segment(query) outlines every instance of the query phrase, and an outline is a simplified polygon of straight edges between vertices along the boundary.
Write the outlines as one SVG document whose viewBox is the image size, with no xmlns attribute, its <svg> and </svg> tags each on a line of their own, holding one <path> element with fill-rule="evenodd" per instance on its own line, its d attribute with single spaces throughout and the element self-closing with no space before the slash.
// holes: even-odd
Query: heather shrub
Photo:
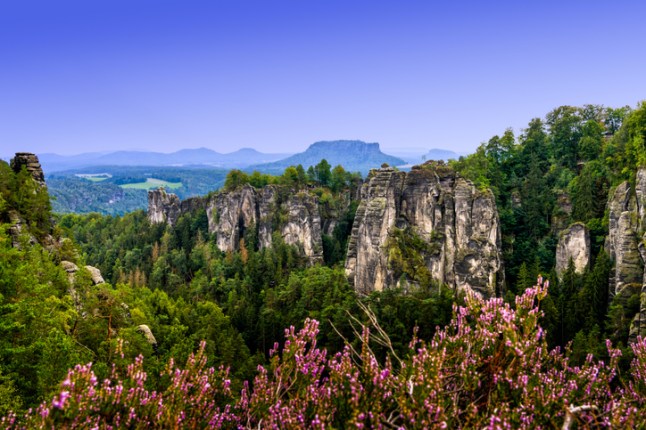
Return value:
<svg viewBox="0 0 646 430">
<path fill-rule="evenodd" d="M 514 308 L 499 299 L 484 300 L 469 294 L 463 307 L 455 306 L 453 320 L 428 342 L 412 339 L 406 356 L 400 358 L 393 352 L 380 363 L 371 349 L 373 338 L 369 326 L 362 329 L 360 349 L 348 344 L 343 351 L 332 356 L 317 346 L 318 321 L 306 320 L 302 329 L 288 328 L 282 348 L 277 345 L 271 350 L 269 365 L 259 367 L 254 381 L 246 382 L 240 393 L 232 393 L 227 369 L 207 368 L 203 345 L 181 369 L 171 360 L 162 374 L 163 386 L 158 392 L 148 390 L 141 357 L 125 367 L 114 365 L 111 377 L 101 382 L 97 381 L 89 364 L 72 368 L 55 397 L 23 417 L 8 415 L 1 423 L 8 428 L 324 428 L 332 427 L 381 428 L 569 428 L 577 423 L 579 427 L 645 428 L 646 410 L 646 340 L 639 338 L 632 346 L 634 357 L 628 374 L 620 375 L 618 369 L 620 351 L 607 342 L 609 361 L 598 361 L 589 355 L 580 367 L 572 365 L 566 352 L 548 349 L 544 331 L 539 325 L 540 303 L 547 293 L 547 284 L 539 284 L 518 296 Z"/>
</svg>

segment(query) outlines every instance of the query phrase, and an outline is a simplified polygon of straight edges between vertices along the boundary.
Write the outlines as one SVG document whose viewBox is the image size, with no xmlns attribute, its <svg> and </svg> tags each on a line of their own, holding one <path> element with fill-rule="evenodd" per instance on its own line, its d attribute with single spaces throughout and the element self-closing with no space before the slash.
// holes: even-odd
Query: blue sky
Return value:
<svg viewBox="0 0 646 430">
<path fill-rule="evenodd" d="M 478 2 L 311 0 L 273 1 L 215 0 L 206 1 L 124 0 L 0 1 L 0 155 L 21 151 L 69 153 L 133 149 L 167 152 L 183 148 L 207 147 L 224 153 L 247 146 L 266 152 L 298 152 L 317 140 L 358 139 L 380 143 L 385 150 L 442 148 L 468 153 L 509 126 L 518 132 L 534 117 L 542 116 L 559 105 L 601 104 L 614 107 L 635 105 L 646 97 L 645 1 L 524 1 Z"/>
</svg>

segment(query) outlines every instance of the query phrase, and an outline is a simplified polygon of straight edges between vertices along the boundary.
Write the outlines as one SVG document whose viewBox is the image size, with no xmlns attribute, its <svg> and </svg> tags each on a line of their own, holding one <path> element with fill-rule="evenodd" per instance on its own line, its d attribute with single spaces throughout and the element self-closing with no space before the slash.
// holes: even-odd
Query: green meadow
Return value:
<svg viewBox="0 0 646 430">
<path fill-rule="evenodd" d="M 122 188 L 127 189 L 146 189 L 144 190 L 154 189 L 160 187 L 165 187 L 169 189 L 176 189 L 182 187 L 182 182 L 170 182 L 159 179 L 153 178 L 146 178 L 148 179 L 144 182 L 128 184 L 121 185 Z"/>
</svg>

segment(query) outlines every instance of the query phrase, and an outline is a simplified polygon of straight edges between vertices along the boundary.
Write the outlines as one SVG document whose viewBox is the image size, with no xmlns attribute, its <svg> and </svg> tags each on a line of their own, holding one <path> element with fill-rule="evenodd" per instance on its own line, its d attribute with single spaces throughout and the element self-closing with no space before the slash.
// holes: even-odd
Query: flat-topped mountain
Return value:
<svg viewBox="0 0 646 430">
<path fill-rule="evenodd" d="M 357 140 L 340 140 L 336 141 L 322 141 L 314 143 L 305 151 L 276 162 L 253 166 L 257 170 L 272 172 L 281 172 L 287 167 L 300 164 L 306 169 L 319 163 L 322 159 L 326 159 L 330 165 L 334 166 L 340 164 L 348 171 L 359 171 L 366 174 L 371 168 L 377 168 L 384 163 L 394 166 L 406 164 L 402 159 L 386 154 L 381 151 L 378 143 L 368 143 Z"/>
</svg>

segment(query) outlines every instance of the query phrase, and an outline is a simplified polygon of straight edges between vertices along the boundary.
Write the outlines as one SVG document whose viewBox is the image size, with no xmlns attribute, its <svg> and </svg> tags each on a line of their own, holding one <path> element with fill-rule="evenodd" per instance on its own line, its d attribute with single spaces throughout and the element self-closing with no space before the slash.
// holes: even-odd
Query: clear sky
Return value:
<svg viewBox="0 0 646 430">
<path fill-rule="evenodd" d="M 298 152 L 317 140 L 358 139 L 381 143 L 382 148 L 444 148 L 462 152 L 472 152 L 480 143 L 512 126 L 517 132 L 531 120 L 560 105 L 601 104 L 614 107 L 634 105 L 646 98 L 646 1 L 406 1 L 302 0 L 280 1 L 210 0 L 0 0 L 0 155 L 21 151 L 70 153 L 131 149 L 167 152 L 183 148 L 206 147 L 223 152 L 249 146 L 265 152 Z"/>
</svg>

